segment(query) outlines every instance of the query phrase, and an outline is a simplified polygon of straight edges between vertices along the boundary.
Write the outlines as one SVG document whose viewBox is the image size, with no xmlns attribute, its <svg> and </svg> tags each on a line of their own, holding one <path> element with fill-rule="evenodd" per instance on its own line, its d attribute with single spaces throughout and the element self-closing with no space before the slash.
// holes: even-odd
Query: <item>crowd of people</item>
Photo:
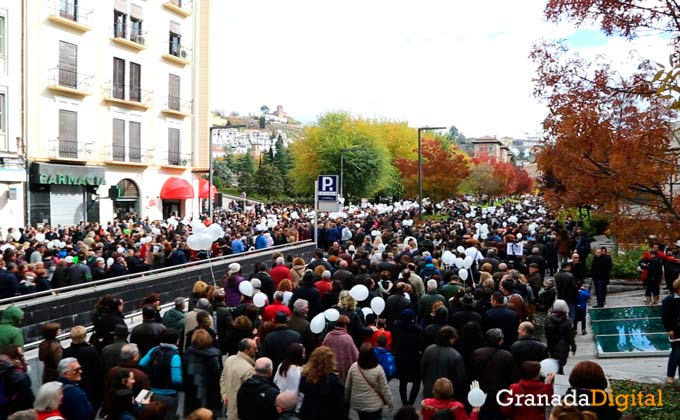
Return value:
<svg viewBox="0 0 680 420">
<path fill-rule="evenodd" d="M 142 304 L 143 322 L 130 330 L 123 319 L 124 300 L 108 295 L 101 298 L 93 313 L 94 331 L 88 340 L 82 325 L 70 329 L 71 346 L 64 349 L 58 339 L 60 324 L 45 323 L 39 356 L 44 365 L 40 390 L 33 396 L 23 360 L 19 308 L 9 307 L 0 322 L 0 352 L 12 380 L 3 380 L 6 395 L 16 396 L 0 406 L 0 418 L 24 409 L 41 419 L 92 420 L 98 415 L 109 419 L 214 418 L 226 415 L 229 420 L 292 419 L 347 419 L 351 410 L 361 419 L 381 419 L 384 411 L 395 411 L 394 418 L 546 419 L 546 406 L 524 406 L 496 398 L 500 391 L 510 389 L 516 394 L 553 395 L 553 374 L 541 375 L 541 360 L 558 359 L 559 375 L 576 347 L 577 321 L 584 335 L 589 292 L 583 281 L 590 269 L 599 306 L 604 306 L 612 261 L 604 249 L 597 249 L 590 267 L 585 267 L 591 244 L 578 221 L 558 222 L 534 198 L 484 208 L 464 199 L 426 204 L 425 213 L 436 212 L 443 217 L 414 225 L 416 208 L 408 203 L 392 206 L 359 206 L 321 219 L 318 228 L 318 249 L 310 262 L 298 256 L 274 253 L 270 264 L 259 263 L 254 273 L 242 273 L 239 263 L 231 263 L 226 276 L 216 286 L 197 281 L 188 300 L 178 296 L 171 309 L 161 314 L 159 293 L 150 294 Z M 205 257 L 184 247 L 188 224 L 170 220 L 165 223 L 113 224 L 107 228 L 23 233 L 31 238 L 23 255 L 32 265 L 34 253 L 65 263 L 68 272 L 94 258 L 97 263 L 135 258 L 151 267 L 174 261 L 173 253 L 183 253 L 184 261 Z M 234 252 L 308 238 L 309 226 L 301 209 L 279 207 L 271 214 L 242 215 L 225 225 L 225 237 L 215 242 L 214 254 Z M 602 367 L 588 360 L 573 366 L 568 380 L 574 391 L 589 396 L 588 390 L 608 388 Z M 622 415 L 614 406 L 583 404 L 576 408 L 557 407 L 550 416 L 557 419 L 587 418 L 618 419 Z M 472 406 L 466 397 L 473 382 L 488 396 L 479 406 Z M 43 244 L 68 236 L 73 248 Z M 399 381 L 398 395 L 392 395 L 389 381 Z M 16 259 L 22 257 L 19 248 L 6 248 Z M 259 291 L 267 297 L 265 303 L 255 301 Z M 180 395 L 184 395 L 183 412 L 178 412 Z M 227 217 L 217 216 L 213 222 L 226 223 Z M 360 300 L 356 288 L 368 291 Z M 395 410 L 397 397 L 403 408 Z M 246 240 L 242 248 L 233 242 Z"/>
</svg>

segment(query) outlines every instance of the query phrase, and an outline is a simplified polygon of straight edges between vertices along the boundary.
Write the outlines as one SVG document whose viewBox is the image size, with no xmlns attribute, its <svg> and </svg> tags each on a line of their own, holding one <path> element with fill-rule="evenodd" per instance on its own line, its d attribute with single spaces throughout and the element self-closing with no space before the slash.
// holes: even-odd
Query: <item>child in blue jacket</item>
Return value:
<svg viewBox="0 0 680 420">
<path fill-rule="evenodd" d="M 590 297 L 590 293 L 584 285 L 582 280 L 577 281 L 578 290 L 579 288 L 577 299 L 574 325 L 574 329 L 577 330 L 578 324 L 581 321 L 581 327 L 582 335 L 586 335 L 586 314 L 588 302 Z"/>
</svg>

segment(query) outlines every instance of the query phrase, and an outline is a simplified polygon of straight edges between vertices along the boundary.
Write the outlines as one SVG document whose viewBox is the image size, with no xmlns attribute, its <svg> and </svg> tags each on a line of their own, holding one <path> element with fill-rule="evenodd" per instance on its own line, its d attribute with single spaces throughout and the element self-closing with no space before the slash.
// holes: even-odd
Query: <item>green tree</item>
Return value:
<svg viewBox="0 0 680 420">
<path fill-rule="evenodd" d="M 260 166 L 255 175 L 255 188 L 258 193 L 267 197 L 277 196 L 283 192 L 284 183 L 280 172 L 273 164 L 265 163 Z"/>
<path fill-rule="evenodd" d="M 253 193 L 256 189 L 255 175 L 250 172 L 241 172 L 238 178 L 239 191 L 244 192 L 249 195 Z"/>
<path fill-rule="evenodd" d="M 344 190 L 345 195 L 351 197 L 373 196 L 378 192 L 394 188 L 400 181 L 391 149 L 397 150 L 399 137 L 402 143 L 408 143 L 408 136 L 394 136 L 392 128 L 402 124 L 397 123 L 359 118 L 355 118 L 345 112 L 333 112 L 320 116 L 316 124 L 306 127 L 302 139 L 292 143 L 290 148 L 293 164 L 288 177 L 293 183 L 293 188 L 299 195 L 313 195 L 314 181 L 319 174 L 340 174 L 340 154 L 343 149 L 360 148 L 364 150 L 345 151 Z M 400 128 L 394 132 L 403 133 Z"/>
<path fill-rule="evenodd" d="M 213 176 L 214 180 L 219 179 L 223 185 L 231 185 L 233 180 L 233 176 L 232 167 L 225 159 L 216 159 L 213 163 Z M 217 186 L 217 181 L 215 181 L 215 185 Z"/>
<path fill-rule="evenodd" d="M 236 172 L 240 174 L 246 172 L 250 172 L 248 173 L 254 174 L 256 170 L 255 162 L 249 150 L 247 153 L 239 157 L 236 161 L 234 167 Z"/>
</svg>

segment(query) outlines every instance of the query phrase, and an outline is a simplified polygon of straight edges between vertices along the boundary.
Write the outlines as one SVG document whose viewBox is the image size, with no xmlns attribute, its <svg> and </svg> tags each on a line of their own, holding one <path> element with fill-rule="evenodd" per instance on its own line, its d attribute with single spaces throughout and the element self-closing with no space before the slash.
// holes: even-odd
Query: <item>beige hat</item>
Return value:
<svg viewBox="0 0 680 420">
<path fill-rule="evenodd" d="M 239 263 L 230 263 L 228 267 L 228 274 L 230 275 L 236 273 L 238 273 L 241 269 L 241 267 Z"/>
</svg>

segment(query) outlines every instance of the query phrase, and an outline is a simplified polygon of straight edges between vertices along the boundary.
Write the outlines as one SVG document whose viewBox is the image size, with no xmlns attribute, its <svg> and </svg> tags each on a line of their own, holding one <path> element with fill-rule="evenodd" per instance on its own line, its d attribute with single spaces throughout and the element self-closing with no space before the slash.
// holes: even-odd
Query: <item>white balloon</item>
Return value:
<svg viewBox="0 0 680 420">
<path fill-rule="evenodd" d="M 334 322 L 338 320 L 340 314 L 338 310 L 333 308 L 329 308 L 323 313 L 325 317 L 328 321 Z"/>
<path fill-rule="evenodd" d="M 463 268 L 468 269 L 472 266 L 473 260 L 473 258 L 469 255 L 465 257 L 463 261 Z"/>
<path fill-rule="evenodd" d="M 288 291 L 284 291 L 284 296 L 283 303 L 287 306 L 293 294 L 293 292 Z"/>
<path fill-rule="evenodd" d="M 45 239 L 45 235 L 42 233 L 37 233 L 35 237 L 35 239 L 39 242 L 43 242 Z"/>
<path fill-rule="evenodd" d="M 253 296 L 254 288 L 251 282 L 249 281 L 242 281 L 239 285 L 239 291 L 242 295 L 250 297 Z"/>
<path fill-rule="evenodd" d="M 470 247 L 465 250 L 465 255 L 473 258 L 475 257 L 477 253 L 477 249 L 474 247 Z"/>
<path fill-rule="evenodd" d="M 109 257 L 106 262 L 107 267 L 111 267 L 114 263 L 114 259 L 111 257 Z"/>
<path fill-rule="evenodd" d="M 265 293 L 259 292 L 253 296 L 253 303 L 259 308 L 260 308 L 264 307 L 267 303 L 267 296 Z"/>
<path fill-rule="evenodd" d="M 12 238 L 16 241 L 20 241 L 19 240 L 21 237 L 21 232 L 17 231 L 19 230 L 14 230 L 11 234 Z"/>
<path fill-rule="evenodd" d="M 119 254 L 124 254 L 126 252 L 124 247 L 119 247 L 118 246 L 117 251 Z M 61 248 L 61 243 L 60 246 Z"/>
<path fill-rule="evenodd" d="M 187 244 L 189 248 L 195 251 L 197 251 L 201 250 L 200 244 L 200 240 L 196 234 L 189 236 L 187 239 Z"/>
<path fill-rule="evenodd" d="M 458 275 L 459 277 L 462 281 L 466 281 L 468 277 L 468 273 L 466 269 L 462 268 L 458 271 Z"/>
<path fill-rule="evenodd" d="M 203 233 L 198 234 L 199 245 L 201 250 L 206 250 L 210 249 L 213 242 L 213 240 L 209 233 L 205 232 L 201 232 Z"/>
<path fill-rule="evenodd" d="M 157 228 L 155 228 L 155 227 L 151 229 L 151 233 L 155 235 L 159 235 L 161 232 L 161 230 Z"/>
<path fill-rule="evenodd" d="M 319 313 L 321 314 L 318 314 L 311 320 L 310 325 L 310 329 L 312 332 L 316 334 L 320 334 L 324 329 L 326 325 L 326 321 L 325 317 L 323 313 Z"/>
<path fill-rule="evenodd" d="M 516 239 L 522 239 L 522 233 L 518 233 L 516 237 L 518 238 Z"/>
<path fill-rule="evenodd" d="M 65 259 L 66 263 L 70 264 L 73 263 L 73 258 L 72 256 L 69 256 L 65 257 Z"/>
<path fill-rule="evenodd" d="M 458 246 L 456 249 L 458 253 L 463 253 L 465 252 L 465 248 L 462 246 Z"/>
<path fill-rule="evenodd" d="M 363 313 L 365 318 L 368 315 L 373 313 L 372 309 L 367 307 L 364 307 L 362 308 L 361 309 Z"/>
<path fill-rule="evenodd" d="M 476 388 L 471 390 L 468 394 L 468 401 L 472 407 L 479 407 L 483 406 L 486 400 L 487 395 L 480 388 Z"/>
<path fill-rule="evenodd" d="M 383 298 L 381 297 L 374 297 L 371 301 L 370 305 L 373 312 L 377 315 L 379 315 L 384 311 L 385 307 L 385 302 Z"/>
<path fill-rule="evenodd" d="M 66 243 L 64 241 L 60 241 L 59 244 L 59 248 L 62 249 L 66 247 Z"/>
<path fill-rule="evenodd" d="M 454 262 L 455 266 L 460 269 L 464 267 L 464 261 L 462 258 L 458 257 L 454 259 Z"/>
<path fill-rule="evenodd" d="M 559 369 L 559 360 L 555 359 L 548 358 L 543 360 L 540 362 L 541 368 L 540 372 L 541 376 L 546 377 L 550 373 L 556 374 Z"/>
<path fill-rule="evenodd" d="M 364 300 L 368 297 L 369 292 L 367 287 L 363 285 L 359 284 L 354 286 L 353 286 L 349 293 L 351 297 L 352 297 L 359 302 L 363 301 Z"/>
<path fill-rule="evenodd" d="M 443 255 L 442 256 L 442 262 L 447 265 L 451 265 L 455 263 L 456 257 L 449 251 L 445 251 Z"/>
<path fill-rule="evenodd" d="M 207 231 L 213 240 L 214 241 L 224 236 L 224 231 L 220 225 L 216 223 L 212 223 L 208 228 Z"/>
</svg>

